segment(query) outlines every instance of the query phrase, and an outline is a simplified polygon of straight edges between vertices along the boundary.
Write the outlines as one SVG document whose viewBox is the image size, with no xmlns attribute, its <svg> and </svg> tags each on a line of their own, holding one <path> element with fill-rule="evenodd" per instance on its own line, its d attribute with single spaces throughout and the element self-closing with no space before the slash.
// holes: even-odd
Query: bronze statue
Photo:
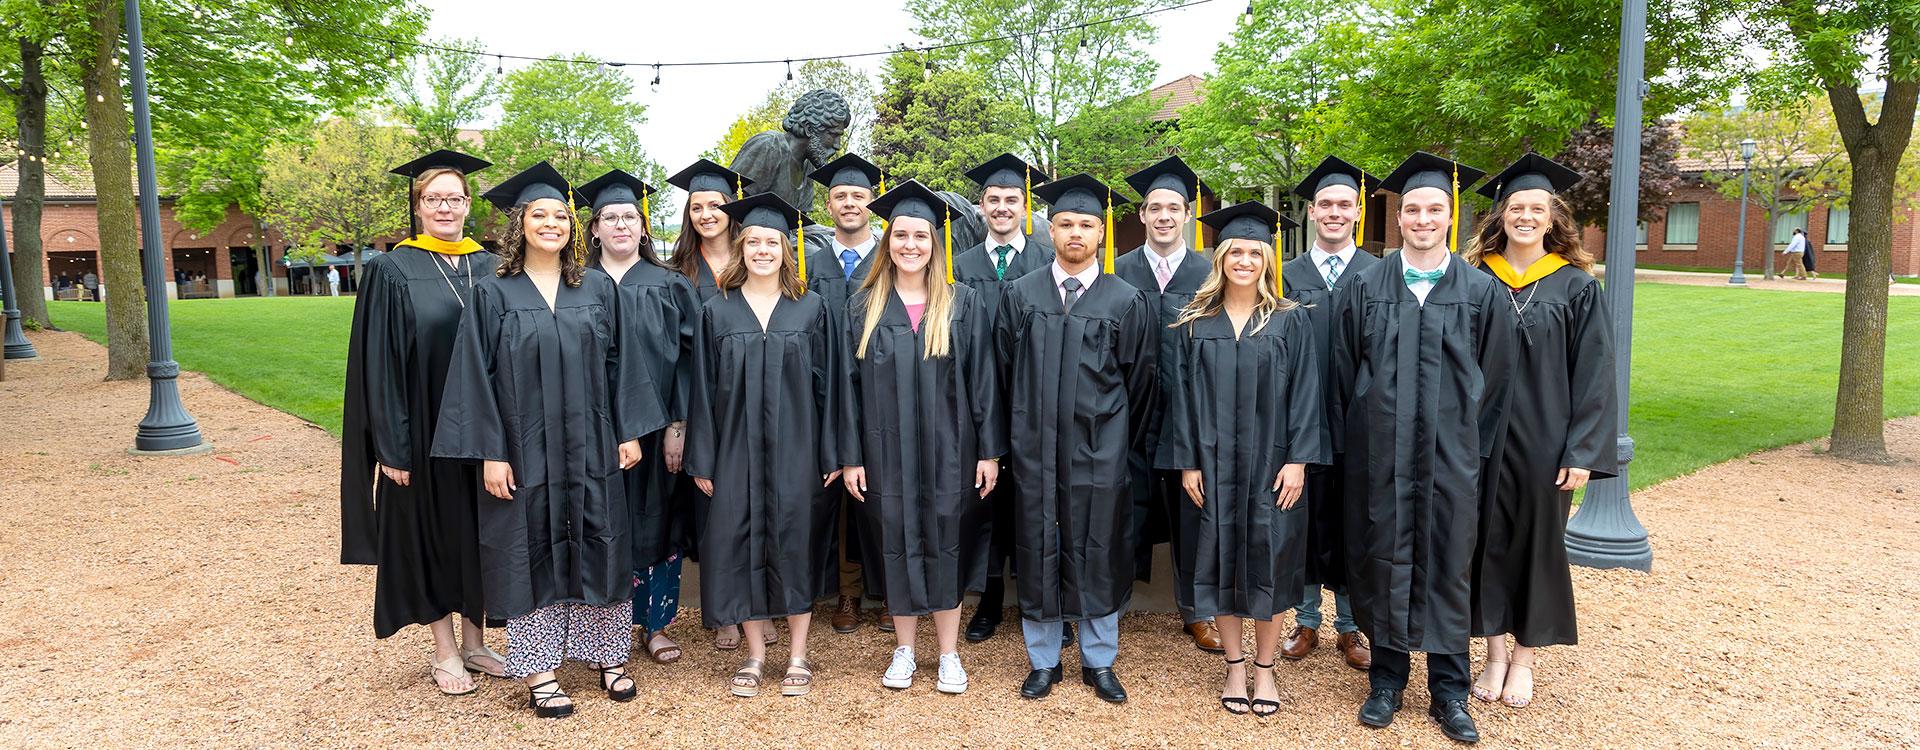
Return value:
<svg viewBox="0 0 1920 750">
<path fill-rule="evenodd" d="M 772 192 L 794 206 L 805 208 L 812 206 L 813 183 L 808 177 L 809 173 L 831 161 L 840 148 L 842 138 L 850 123 L 848 102 L 839 94 L 828 89 L 817 89 L 805 93 L 795 101 L 783 121 L 781 130 L 760 133 L 747 140 L 728 167 L 753 181 L 747 189 L 748 194 Z"/>
</svg>

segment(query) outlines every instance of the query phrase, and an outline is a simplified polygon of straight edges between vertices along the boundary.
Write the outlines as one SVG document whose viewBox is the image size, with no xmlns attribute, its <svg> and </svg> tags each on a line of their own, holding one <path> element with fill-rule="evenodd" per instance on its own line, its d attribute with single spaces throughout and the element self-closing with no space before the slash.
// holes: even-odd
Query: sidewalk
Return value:
<svg viewBox="0 0 1920 750">
<path fill-rule="evenodd" d="M 1796 280 L 1789 276 L 1778 276 L 1772 281 L 1764 280 L 1761 270 L 1751 270 L 1746 273 L 1747 288 L 1774 291 L 1845 293 L 1847 280 L 1826 278 L 1820 279 Z M 1731 273 L 1636 269 L 1635 281 L 1700 286 L 1726 286 Z M 1920 285 L 1896 283 L 1890 285 L 1889 296 L 1920 296 Z M 1597 264 L 1594 273 L 1596 277 L 1605 278 L 1605 264 Z"/>
</svg>

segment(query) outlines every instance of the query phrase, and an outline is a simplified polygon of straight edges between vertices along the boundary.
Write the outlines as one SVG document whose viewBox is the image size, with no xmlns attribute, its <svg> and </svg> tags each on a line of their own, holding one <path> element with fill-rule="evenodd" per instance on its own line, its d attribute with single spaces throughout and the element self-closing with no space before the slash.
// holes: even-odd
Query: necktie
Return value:
<svg viewBox="0 0 1920 750">
<path fill-rule="evenodd" d="M 850 281 L 859 260 L 859 256 L 858 252 L 852 249 L 844 249 L 839 255 L 841 261 L 843 265 L 843 270 L 844 278 Z"/>
<path fill-rule="evenodd" d="M 1160 290 L 1164 292 L 1172 276 L 1172 270 L 1168 261 L 1164 258 L 1154 258 L 1155 266 L 1154 271 Z"/>
<path fill-rule="evenodd" d="M 1420 271 L 1409 268 L 1403 270 L 1404 282 L 1410 286 L 1421 281 L 1436 282 L 1445 276 L 1445 267 L 1429 271 Z"/>
<path fill-rule="evenodd" d="M 1070 277 L 1061 282 L 1060 286 L 1064 290 L 1063 301 L 1063 311 L 1070 311 L 1072 306 L 1077 299 L 1082 288 L 1082 284 L 1078 278 Z"/>
<path fill-rule="evenodd" d="M 1004 280 L 1005 271 L 1008 263 L 1009 258 L 1013 250 L 1012 245 L 1001 245 L 996 248 L 997 257 L 995 269 L 997 280 Z"/>
<path fill-rule="evenodd" d="M 1326 262 L 1326 280 L 1329 288 L 1333 287 L 1340 275 L 1342 264 L 1339 256 L 1329 256 Z"/>
</svg>

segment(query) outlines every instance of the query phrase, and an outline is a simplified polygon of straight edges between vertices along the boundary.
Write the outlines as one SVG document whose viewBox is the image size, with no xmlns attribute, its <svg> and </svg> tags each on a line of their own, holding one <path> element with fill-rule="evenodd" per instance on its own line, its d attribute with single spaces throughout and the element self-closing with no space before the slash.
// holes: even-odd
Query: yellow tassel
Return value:
<svg viewBox="0 0 1920 750">
<path fill-rule="evenodd" d="M 1114 274 L 1115 253 L 1114 236 L 1114 221 L 1112 213 L 1112 189 L 1108 187 L 1108 201 L 1105 211 L 1105 227 L 1103 273 L 1108 274 Z"/>
<path fill-rule="evenodd" d="M 1025 188 L 1024 194 L 1025 198 L 1026 214 L 1026 233 L 1030 235 L 1033 233 L 1033 221 L 1032 214 L 1033 212 L 1031 194 L 1032 190 L 1031 173 L 1029 169 L 1023 165 L 1022 169 Z"/>
<path fill-rule="evenodd" d="M 1458 252 L 1459 188 L 1458 165 L 1456 162 L 1452 168 L 1450 231 L 1450 252 Z"/>
<path fill-rule="evenodd" d="M 649 203 L 649 195 L 643 192 L 641 199 L 641 211 L 643 222 L 643 231 L 646 236 L 651 236 L 650 212 Z"/>
<path fill-rule="evenodd" d="M 740 176 L 736 175 L 736 200 L 744 199 L 743 188 L 743 183 Z"/>
<path fill-rule="evenodd" d="M 883 172 L 879 179 L 879 191 L 883 196 L 887 191 L 886 182 L 884 174 Z"/>
<path fill-rule="evenodd" d="M 575 264 L 580 267 L 585 265 L 586 246 L 584 240 L 584 234 L 577 208 L 573 198 L 572 190 L 569 186 L 566 190 L 570 224 L 570 243 L 572 247 Z"/>
<path fill-rule="evenodd" d="M 1279 246 L 1276 244 L 1270 260 L 1276 283 L 1276 291 L 1279 298 L 1285 299 L 1284 274 L 1279 262 Z"/>
<path fill-rule="evenodd" d="M 1360 192 L 1359 199 L 1359 210 L 1355 235 L 1355 248 L 1363 248 L 1365 240 L 1365 228 L 1367 192 L 1365 186 L 1366 175 L 1363 171 L 1359 177 Z"/>
<path fill-rule="evenodd" d="M 952 213 L 944 208 L 942 214 L 943 220 L 944 240 L 945 248 L 944 259 L 947 284 L 952 285 L 955 281 L 952 242 L 951 225 Z"/>
<path fill-rule="evenodd" d="M 1204 203 L 1204 198 L 1197 176 L 1194 186 L 1194 203 L 1190 208 L 1193 214 L 1195 235 L 1193 249 L 1197 251 L 1206 247 L 1204 242 L 1203 225 L 1199 219 Z"/>
<path fill-rule="evenodd" d="M 804 222 L 797 222 L 796 228 L 797 246 L 797 272 L 800 288 L 804 293 L 808 279 L 806 268 L 806 259 Z"/>
</svg>

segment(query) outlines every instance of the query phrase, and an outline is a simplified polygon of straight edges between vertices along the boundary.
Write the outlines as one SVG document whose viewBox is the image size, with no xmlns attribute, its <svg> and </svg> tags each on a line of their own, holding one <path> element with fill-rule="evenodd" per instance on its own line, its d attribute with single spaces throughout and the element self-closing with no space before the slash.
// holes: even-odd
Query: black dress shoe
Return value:
<svg viewBox="0 0 1920 750">
<path fill-rule="evenodd" d="M 1063 636 L 1062 645 L 1063 649 L 1074 647 L 1076 640 L 1076 627 L 1071 623 L 1063 623 Z"/>
<path fill-rule="evenodd" d="M 1386 728 L 1393 722 L 1394 714 L 1402 707 L 1402 691 L 1388 688 L 1378 688 L 1371 691 L 1359 711 L 1358 718 L 1361 723 L 1374 728 Z"/>
<path fill-rule="evenodd" d="M 1428 712 L 1429 718 L 1436 723 L 1447 737 L 1456 741 L 1470 744 L 1478 742 L 1479 736 L 1474 722 L 1467 710 L 1467 700 L 1433 701 Z"/>
<path fill-rule="evenodd" d="M 1034 669 L 1027 676 L 1020 689 L 1020 693 L 1023 698 L 1038 700 L 1047 697 L 1050 693 L 1054 684 L 1058 683 L 1062 677 L 1062 670 L 1059 665 L 1048 669 Z"/>
<path fill-rule="evenodd" d="M 1082 667 L 1082 682 L 1094 688 L 1097 696 L 1104 701 L 1116 704 L 1126 703 L 1127 694 L 1112 667 L 1094 668 L 1086 668 Z"/>
<path fill-rule="evenodd" d="M 965 631 L 965 638 L 970 642 L 978 643 L 990 639 L 996 632 L 1001 622 L 1002 617 L 1000 608 L 978 608 L 969 622 Z"/>
</svg>

